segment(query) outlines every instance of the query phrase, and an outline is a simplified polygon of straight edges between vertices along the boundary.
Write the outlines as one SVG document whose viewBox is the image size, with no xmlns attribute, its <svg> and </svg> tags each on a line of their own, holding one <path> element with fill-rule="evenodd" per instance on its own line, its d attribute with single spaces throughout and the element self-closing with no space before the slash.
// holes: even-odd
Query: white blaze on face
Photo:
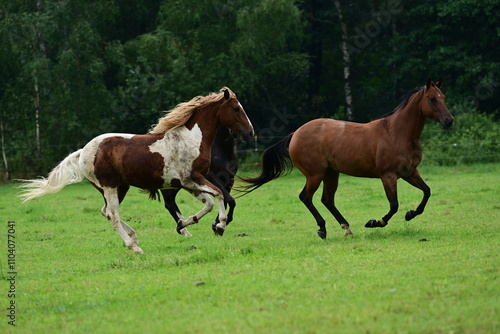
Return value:
<svg viewBox="0 0 500 334">
<path fill-rule="evenodd" d="M 252 128 L 253 130 L 253 126 L 250 120 L 246 114 L 245 113 L 248 122 Z M 243 111 L 244 109 L 240 102 L 238 100 L 238 104 L 240 109 L 241 110 Z"/>
<path fill-rule="evenodd" d="M 177 179 L 184 183 L 184 181 L 190 178 L 192 165 L 194 161 L 200 154 L 200 148 L 202 140 L 202 132 L 196 123 L 190 131 L 184 126 L 175 129 L 167 132 L 162 140 L 157 141 L 149 146 L 149 150 L 154 153 L 158 153 L 163 157 L 164 161 L 163 178 L 165 182 L 163 186 L 169 186 L 172 179 Z"/>
</svg>

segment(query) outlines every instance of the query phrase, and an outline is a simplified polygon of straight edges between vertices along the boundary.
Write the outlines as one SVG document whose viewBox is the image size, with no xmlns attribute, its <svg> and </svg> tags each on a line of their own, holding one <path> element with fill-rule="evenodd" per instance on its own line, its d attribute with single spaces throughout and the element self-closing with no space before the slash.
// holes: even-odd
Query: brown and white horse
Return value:
<svg viewBox="0 0 500 334">
<path fill-rule="evenodd" d="M 110 222 L 127 247 L 139 253 L 143 253 L 134 230 L 120 219 L 119 207 L 131 185 L 146 190 L 177 188 L 184 188 L 205 205 L 203 209 L 186 220 L 179 219 L 177 227 L 178 231 L 191 224 L 196 223 L 213 208 L 214 202 L 209 195 L 215 196 L 219 210 L 219 224 L 215 227 L 221 233 L 225 230 L 227 217 L 224 206 L 224 199 L 222 191 L 206 179 L 211 161 L 211 149 L 219 127 L 224 125 L 245 140 L 251 139 L 254 135 L 253 127 L 237 97 L 229 88 L 223 88 L 219 93 L 196 97 L 188 102 L 181 103 L 164 117 L 159 119 L 158 124 L 146 135 L 108 133 L 96 137 L 81 149 L 71 154 L 52 170 L 47 179 L 44 178 L 26 181 L 21 187 L 26 190 L 21 196 L 27 201 L 45 194 L 57 192 L 68 184 L 80 182 L 86 177 L 103 196 L 105 204 L 101 212 Z"/>
</svg>

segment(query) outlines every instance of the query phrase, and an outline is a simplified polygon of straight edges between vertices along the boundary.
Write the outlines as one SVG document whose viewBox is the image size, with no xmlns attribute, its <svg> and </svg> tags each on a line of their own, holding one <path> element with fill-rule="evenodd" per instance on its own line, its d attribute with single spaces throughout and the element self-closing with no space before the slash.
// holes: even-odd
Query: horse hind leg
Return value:
<svg viewBox="0 0 500 334">
<path fill-rule="evenodd" d="M 177 205 L 175 200 L 176 196 L 180 190 L 180 189 L 162 189 L 161 192 L 163 196 L 164 200 L 164 205 L 171 215 L 176 223 L 179 223 L 179 221 L 184 221 L 184 218 Z M 177 232 L 187 237 L 192 237 L 192 234 L 185 228 L 178 230 Z"/>
<path fill-rule="evenodd" d="M 307 176 L 306 183 L 303 189 L 299 196 L 300 199 L 314 217 L 319 227 L 317 233 L 320 238 L 325 239 L 327 235 L 326 226 L 326 222 L 316 208 L 313 203 L 313 196 L 322 181 L 322 177 L 311 177 Z"/>
<path fill-rule="evenodd" d="M 119 215 L 119 203 L 120 205 L 119 192 L 115 187 L 110 189 L 104 189 L 104 193 L 103 193 L 106 203 L 105 207 L 102 209 L 105 211 L 104 214 L 120 237 L 121 237 L 127 247 L 137 253 L 144 253 L 142 249 L 137 245 L 137 238 L 135 235 L 135 231 L 129 227 L 127 229 L 124 225 L 129 226 L 122 222 Z M 130 236 L 129 233 L 133 235 L 133 237 Z M 123 200 L 123 196 L 121 199 Z"/>
<path fill-rule="evenodd" d="M 323 181 L 323 192 L 321 200 L 323 204 L 332 214 L 339 223 L 341 227 L 345 230 L 344 236 L 348 236 L 353 234 L 347 221 L 338 210 L 335 205 L 334 196 L 338 187 L 339 172 L 335 171 L 331 169 L 327 169 Z"/>
</svg>

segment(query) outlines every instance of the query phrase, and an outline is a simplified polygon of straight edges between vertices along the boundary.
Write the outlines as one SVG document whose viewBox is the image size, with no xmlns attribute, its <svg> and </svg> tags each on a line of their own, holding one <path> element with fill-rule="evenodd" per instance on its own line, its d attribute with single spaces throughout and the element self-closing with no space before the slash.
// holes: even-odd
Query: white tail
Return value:
<svg viewBox="0 0 500 334">
<path fill-rule="evenodd" d="M 59 191 L 67 185 L 80 182 L 85 178 L 79 166 L 79 160 L 81 149 L 68 156 L 57 166 L 49 173 L 48 178 L 42 178 L 24 181 L 20 187 L 25 191 L 19 195 L 23 200 L 25 202 L 35 198 L 46 194 L 55 193 Z"/>
</svg>

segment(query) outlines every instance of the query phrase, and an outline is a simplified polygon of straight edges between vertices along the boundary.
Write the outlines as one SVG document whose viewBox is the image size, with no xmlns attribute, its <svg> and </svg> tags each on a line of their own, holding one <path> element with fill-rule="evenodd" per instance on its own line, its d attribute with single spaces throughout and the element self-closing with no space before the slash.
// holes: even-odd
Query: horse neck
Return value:
<svg viewBox="0 0 500 334">
<path fill-rule="evenodd" d="M 211 150 L 218 130 L 221 125 L 219 118 L 215 110 L 214 109 L 218 107 L 209 106 L 196 110 L 193 115 L 186 124 L 186 127 L 191 129 L 196 123 L 200 129 L 202 133 L 202 143 L 200 149 L 202 151 L 207 151 L 210 157 Z"/>
<path fill-rule="evenodd" d="M 421 112 L 420 103 L 420 95 L 418 93 L 412 96 L 406 105 L 391 116 L 391 122 L 394 129 L 394 133 L 398 134 L 396 140 L 401 141 L 401 140 L 414 143 L 418 143 L 425 124 L 425 118 Z"/>
</svg>

